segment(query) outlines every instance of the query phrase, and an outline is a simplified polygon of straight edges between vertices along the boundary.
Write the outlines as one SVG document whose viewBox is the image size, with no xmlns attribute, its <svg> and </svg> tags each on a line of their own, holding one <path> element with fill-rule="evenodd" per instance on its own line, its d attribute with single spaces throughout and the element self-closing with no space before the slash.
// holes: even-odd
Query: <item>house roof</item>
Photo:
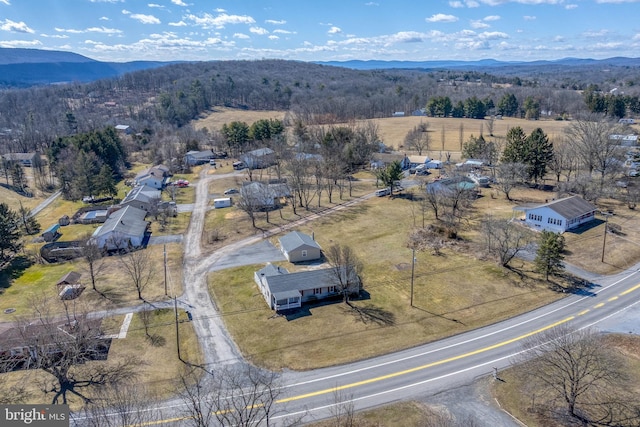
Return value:
<svg viewBox="0 0 640 427">
<path fill-rule="evenodd" d="M 240 191 L 241 195 L 245 197 L 253 198 L 265 205 L 269 206 L 273 204 L 274 199 L 284 197 L 291 197 L 291 191 L 286 183 L 279 183 L 267 184 L 256 181 L 244 183 Z"/>
<path fill-rule="evenodd" d="M 297 231 L 293 231 L 281 237 L 279 240 L 281 247 L 287 252 L 297 249 L 304 246 L 316 248 L 321 249 L 318 243 L 310 236 L 306 234 Z"/>
<path fill-rule="evenodd" d="M 257 157 L 259 157 L 269 155 L 274 153 L 274 150 L 266 147 L 247 152 L 246 155 Z"/>
<path fill-rule="evenodd" d="M 455 176 L 448 178 L 440 179 L 426 185 L 426 192 L 433 192 L 437 193 L 444 192 L 444 193 L 451 192 L 457 189 L 464 190 L 472 190 L 478 186 L 471 178 L 464 176 Z"/>
<path fill-rule="evenodd" d="M 320 269 L 297 272 L 286 274 L 280 274 L 266 277 L 265 280 L 272 294 L 279 296 L 282 292 L 301 291 L 326 286 L 332 286 L 336 284 L 336 277 L 333 268 Z"/>
<path fill-rule="evenodd" d="M 208 159 L 213 158 L 214 154 L 212 150 L 204 150 L 202 151 L 190 151 L 186 153 L 186 156 L 188 156 L 192 157 L 196 159 Z"/>
<path fill-rule="evenodd" d="M 426 163 L 431 160 L 428 156 L 424 156 L 412 155 L 410 156 L 408 156 L 410 163 L 415 164 L 419 164 Z"/>
<path fill-rule="evenodd" d="M 30 153 L 8 153 L 3 155 L 4 158 L 9 161 L 18 161 L 33 160 L 36 155 L 35 151 Z"/>
<path fill-rule="evenodd" d="M 547 207 L 566 219 L 570 219 L 591 213 L 597 210 L 596 206 L 595 206 L 582 198 L 574 195 L 536 206 L 522 209 L 522 210 L 527 211 Z"/>
<path fill-rule="evenodd" d="M 124 199 L 123 198 L 122 204 L 134 201 L 138 201 L 146 203 L 151 203 L 155 199 L 160 199 L 161 195 L 160 191 L 149 187 L 144 185 L 135 187 L 129 191 Z"/>
<path fill-rule="evenodd" d="M 61 278 L 56 284 L 56 285 L 69 284 L 77 284 L 81 275 L 80 273 L 74 271 L 70 271 Z"/>
<path fill-rule="evenodd" d="M 97 228 L 94 233 L 94 237 L 101 236 L 110 232 L 119 232 L 123 234 L 140 236 L 144 234 L 147 228 L 148 224 L 144 219 L 146 215 L 146 211 L 131 206 L 127 206 L 112 213 L 101 227 Z"/>
<path fill-rule="evenodd" d="M 148 177 L 153 177 L 161 180 L 168 175 L 167 171 L 163 168 L 159 166 L 155 166 L 148 169 L 142 171 L 136 175 L 135 179 L 136 181 L 144 179 Z"/>
<path fill-rule="evenodd" d="M 288 274 L 289 272 L 284 267 L 276 266 L 270 263 L 267 263 L 267 265 L 255 273 L 259 276 L 271 276 L 284 274 Z"/>
</svg>

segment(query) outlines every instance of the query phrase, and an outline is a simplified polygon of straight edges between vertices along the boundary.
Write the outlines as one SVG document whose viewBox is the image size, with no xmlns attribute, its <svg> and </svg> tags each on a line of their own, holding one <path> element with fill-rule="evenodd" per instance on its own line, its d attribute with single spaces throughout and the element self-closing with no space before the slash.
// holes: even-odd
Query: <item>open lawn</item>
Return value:
<svg viewBox="0 0 640 427">
<path fill-rule="evenodd" d="M 411 252 L 406 246 L 407 234 L 412 226 L 411 201 L 401 198 L 375 198 L 344 211 L 337 212 L 298 229 L 313 235 L 324 249 L 335 243 L 349 244 L 364 263 L 363 279 L 366 297 L 353 303 L 354 309 L 343 303 L 308 305 L 292 316 L 275 316 L 266 304 L 253 281 L 253 272 L 261 266 L 249 266 L 215 273 L 210 276 L 210 287 L 230 331 L 245 355 L 256 364 L 275 369 L 288 368 L 302 370 L 343 363 L 382 354 L 435 340 L 507 318 L 558 299 L 561 295 L 549 289 L 548 283 L 539 281 L 526 264 L 516 261 L 519 272 L 499 268 L 492 262 L 477 259 L 470 244 L 460 241 L 448 246 L 440 257 L 417 252 L 414 286 L 414 308 L 410 308 Z"/>
<path fill-rule="evenodd" d="M 204 248 L 211 250 L 263 231 L 282 226 L 306 216 L 337 206 L 342 203 L 367 194 L 375 190 L 375 180 L 370 173 L 364 172 L 359 177 L 365 178 L 352 182 L 352 198 L 346 188 L 341 201 L 337 189 L 333 194 L 332 203 L 328 203 L 328 196 L 324 192 L 319 207 L 317 197 L 312 202 L 308 210 L 297 206 L 295 215 L 290 202 L 281 208 L 269 212 L 269 220 L 268 224 L 266 213 L 256 213 L 256 228 L 252 227 L 251 221 L 246 213 L 234 206 L 226 208 L 214 209 L 207 212 L 203 239 Z M 213 203 L 213 198 L 226 197 L 231 197 L 233 202 L 239 198 L 239 193 L 228 196 L 223 194 L 226 189 L 234 188 L 239 190 L 246 178 L 244 173 L 231 177 L 213 181 L 209 187 L 209 193 Z M 265 170 L 264 180 L 271 178 Z M 213 239 L 213 235 L 219 235 L 219 240 Z"/>
<path fill-rule="evenodd" d="M 178 378 L 184 365 L 178 359 L 174 310 L 168 309 L 154 310 L 150 316 L 148 331 L 152 339 L 148 337 L 139 314 L 134 314 L 125 339 L 112 339 L 107 361 L 95 361 L 88 364 L 112 364 L 123 360 L 137 364 L 135 384 L 148 393 L 149 401 L 167 398 L 175 394 L 175 382 Z M 39 385 L 49 376 L 41 370 L 31 370 L 0 374 L 0 393 L 16 384 L 27 384 L 28 402 L 46 404 L 51 402 L 52 395 L 43 393 Z M 195 333 L 184 312 L 179 310 L 180 353 L 183 361 L 196 365 L 201 363 L 203 359 Z M 104 319 L 118 331 L 124 316 Z M 76 396 L 70 395 L 70 410 L 79 410 L 82 404 Z M 73 368 L 82 371 L 83 366 Z"/>
<path fill-rule="evenodd" d="M 263 119 L 277 119 L 284 120 L 286 112 L 282 111 L 266 111 L 246 110 L 234 109 L 222 107 L 216 107 L 215 110 L 200 119 L 193 121 L 192 125 L 197 129 L 207 128 L 211 131 L 219 131 L 225 123 L 227 124 L 236 121 L 246 122 L 249 126 L 256 121 Z"/>
<path fill-rule="evenodd" d="M 413 427 L 436 426 L 435 420 L 439 419 L 438 412 L 418 402 L 409 401 L 394 403 L 369 410 L 356 413 L 354 417 L 354 425 L 361 427 L 395 427 L 400 425 L 399 419 L 403 427 Z M 324 421 L 308 424 L 308 427 L 335 427 L 338 418 L 346 419 L 347 408 L 343 406 L 338 406 L 334 412 L 334 417 Z M 430 425 L 429 421 L 435 423 Z"/>
<path fill-rule="evenodd" d="M 531 410 L 532 403 L 540 404 L 545 399 L 540 390 L 533 389 L 530 384 L 524 384 L 521 376 L 517 375 L 518 371 L 527 369 L 526 363 L 500 372 L 499 376 L 502 381 L 487 380 L 493 383 L 493 393 L 502 407 L 530 427 L 544 427 L 552 425 L 560 425 L 557 420 L 550 419 Z M 622 356 L 626 365 L 625 374 L 629 376 L 627 384 L 635 384 L 634 389 L 628 391 L 640 397 L 640 337 L 633 335 L 612 334 L 604 337 L 607 348 L 615 351 Z"/>
<path fill-rule="evenodd" d="M 90 304 L 96 309 L 107 309 L 138 304 L 136 289 L 122 266 L 120 256 L 111 256 L 102 259 L 104 263 L 98 275 L 96 286 L 98 293 L 92 289 L 87 265 L 83 260 L 79 259 L 70 262 L 54 264 L 31 264 L 26 261 L 11 271 L 3 271 L 0 284 L 0 322 L 11 320 L 9 315 L 2 314 L 6 308 L 14 308 L 17 314 L 27 314 L 30 308 L 30 295 L 46 295 L 56 298 L 57 294 L 56 282 L 69 271 L 76 271 L 82 274 L 80 281 L 87 287 L 78 300 Z M 166 299 L 164 291 L 163 262 L 163 246 L 150 246 L 144 251 L 148 251 L 152 259 L 152 268 L 155 273 L 152 281 L 142 294 L 147 301 L 157 301 Z M 178 244 L 167 244 L 168 295 L 180 294 L 182 287 L 182 246 Z"/>
</svg>

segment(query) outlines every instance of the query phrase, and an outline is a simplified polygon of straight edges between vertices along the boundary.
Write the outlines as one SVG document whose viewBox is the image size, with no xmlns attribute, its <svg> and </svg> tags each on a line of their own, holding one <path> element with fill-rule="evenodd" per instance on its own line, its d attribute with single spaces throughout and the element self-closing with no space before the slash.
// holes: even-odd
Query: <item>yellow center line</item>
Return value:
<svg viewBox="0 0 640 427">
<path fill-rule="evenodd" d="M 578 313 L 579 316 L 583 315 L 589 312 L 590 310 L 588 309 L 586 309 Z"/>
<path fill-rule="evenodd" d="M 640 284 L 637 285 L 621 293 L 620 292 L 620 296 L 623 296 L 628 294 L 640 288 Z"/>
<path fill-rule="evenodd" d="M 610 302 L 618 299 L 620 297 L 616 296 L 614 296 L 610 298 L 606 301 Z"/>
<path fill-rule="evenodd" d="M 392 373 L 385 375 L 357 382 L 300 395 L 281 399 L 276 401 L 276 403 L 284 403 L 336 392 L 342 390 L 352 388 L 377 382 L 420 371 L 432 367 L 440 365 L 489 351 L 521 340 L 552 328 L 567 322 L 575 318 L 575 316 L 571 316 L 557 322 L 533 331 L 505 341 L 456 356 L 409 369 Z"/>
<path fill-rule="evenodd" d="M 594 308 L 599 308 L 605 305 L 605 304 L 606 303 L 602 302 L 598 304 L 597 304 L 592 308 L 596 309 Z"/>
</svg>

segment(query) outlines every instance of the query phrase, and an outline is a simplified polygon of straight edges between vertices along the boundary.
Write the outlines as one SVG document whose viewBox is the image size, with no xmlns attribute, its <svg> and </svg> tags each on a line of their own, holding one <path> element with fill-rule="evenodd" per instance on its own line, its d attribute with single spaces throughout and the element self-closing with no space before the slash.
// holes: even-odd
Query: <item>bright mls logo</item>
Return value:
<svg viewBox="0 0 640 427">
<path fill-rule="evenodd" d="M 32 426 L 61 427 L 69 427 L 69 410 L 68 405 L 0 405 L 0 426 L 5 427 L 23 426 L 28 425 Z"/>
</svg>

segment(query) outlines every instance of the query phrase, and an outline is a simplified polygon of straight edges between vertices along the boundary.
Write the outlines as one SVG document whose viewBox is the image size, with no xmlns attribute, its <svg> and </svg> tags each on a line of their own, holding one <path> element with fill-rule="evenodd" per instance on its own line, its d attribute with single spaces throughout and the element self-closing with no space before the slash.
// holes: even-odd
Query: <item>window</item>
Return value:
<svg viewBox="0 0 640 427">
<path fill-rule="evenodd" d="M 328 292 L 331 293 L 336 293 L 337 291 L 336 286 L 331 286 L 328 288 Z"/>
<path fill-rule="evenodd" d="M 301 256 L 303 257 L 307 257 L 307 250 L 302 250 L 301 252 Z"/>
<path fill-rule="evenodd" d="M 322 288 L 314 288 L 313 293 L 315 294 L 313 295 L 321 294 L 322 292 Z"/>
</svg>

